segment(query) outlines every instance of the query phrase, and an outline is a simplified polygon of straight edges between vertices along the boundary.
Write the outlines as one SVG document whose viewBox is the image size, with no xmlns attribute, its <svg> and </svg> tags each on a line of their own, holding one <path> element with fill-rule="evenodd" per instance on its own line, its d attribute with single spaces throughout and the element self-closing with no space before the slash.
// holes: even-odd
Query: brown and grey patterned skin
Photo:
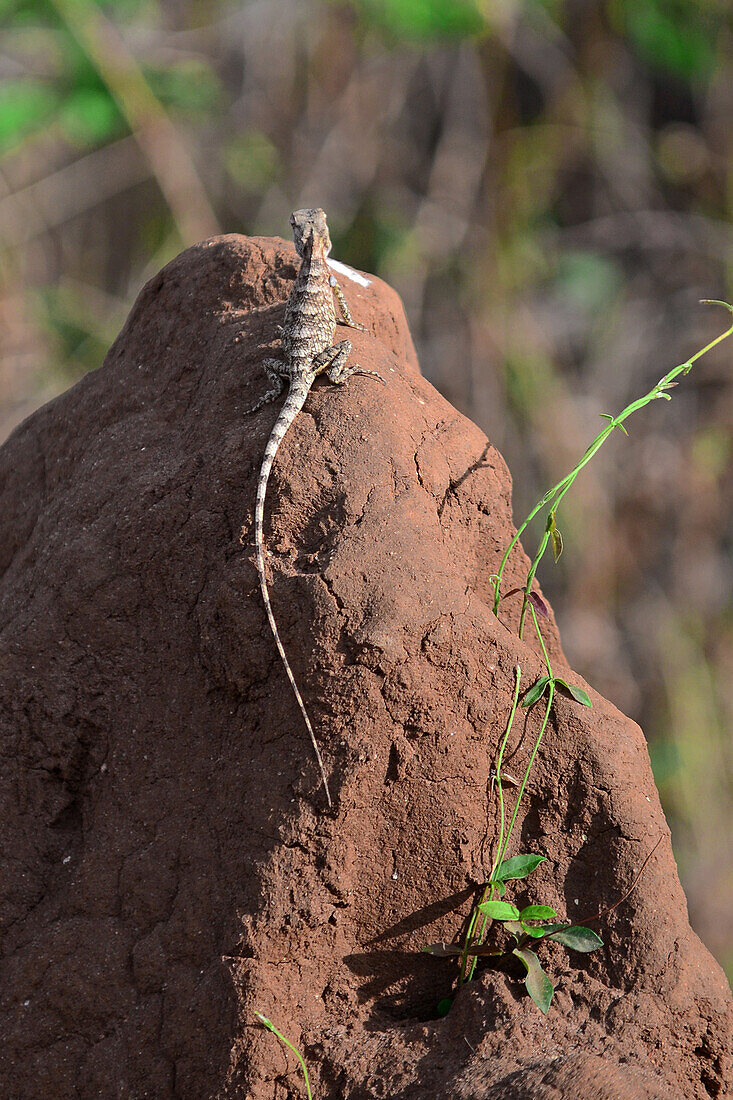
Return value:
<svg viewBox="0 0 733 1100">
<path fill-rule="evenodd" d="M 266 493 L 270 473 L 279 445 L 301 409 L 317 375 L 325 373 L 331 382 L 342 385 L 354 374 L 368 374 L 385 381 L 375 372 L 365 370 L 347 362 L 352 346 L 349 339 L 333 344 L 337 322 L 334 293 L 345 325 L 357 329 L 362 327 L 353 321 L 343 294 L 327 264 L 331 243 L 324 210 L 319 208 L 296 210 L 291 216 L 294 241 L 301 265 L 287 304 L 282 329 L 283 359 L 266 358 L 262 364 L 273 386 L 248 412 L 254 412 L 279 396 L 287 380 L 288 394 L 267 442 L 258 482 L 255 513 L 256 562 L 262 594 L 272 634 L 310 736 L 319 766 L 329 808 L 332 802 L 321 754 L 311 723 L 280 638 L 270 600 L 265 568 L 263 524 Z"/>
</svg>

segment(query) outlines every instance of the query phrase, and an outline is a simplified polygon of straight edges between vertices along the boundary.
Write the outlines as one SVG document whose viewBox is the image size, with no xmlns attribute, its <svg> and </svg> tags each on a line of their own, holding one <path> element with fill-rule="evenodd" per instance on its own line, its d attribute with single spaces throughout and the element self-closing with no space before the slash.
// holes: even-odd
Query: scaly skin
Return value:
<svg viewBox="0 0 733 1100">
<path fill-rule="evenodd" d="M 347 363 L 351 348 L 350 340 L 333 343 L 337 322 L 334 293 L 337 298 L 344 323 L 353 328 L 362 328 L 354 323 L 343 295 L 326 262 L 331 245 L 325 214 L 322 209 L 302 209 L 291 214 L 294 241 L 301 265 L 287 304 L 282 329 L 283 360 L 265 359 L 263 366 L 274 386 L 248 411 L 252 412 L 278 397 L 287 382 L 288 393 L 268 440 L 259 476 L 255 512 L 256 563 L 263 600 L 273 637 L 311 739 L 318 763 L 329 808 L 332 803 L 323 761 L 313 728 L 282 643 L 272 609 L 265 568 L 263 523 L 267 487 L 271 469 L 280 444 L 304 404 L 313 383 L 319 374 L 325 373 L 331 382 L 342 385 L 354 374 L 368 374 L 383 380 L 380 375 Z"/>
</svg>

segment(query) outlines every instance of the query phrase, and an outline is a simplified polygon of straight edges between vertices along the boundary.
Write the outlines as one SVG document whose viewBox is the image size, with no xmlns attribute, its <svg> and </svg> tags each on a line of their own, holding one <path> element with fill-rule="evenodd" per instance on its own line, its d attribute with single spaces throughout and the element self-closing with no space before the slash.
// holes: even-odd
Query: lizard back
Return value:
<svg viewBox="0 0 733 1100">
<path fill-rule="evenodd" d="M 306 252 L 287 303 L 283 328 L 282 345 L 286 363 L 290 365 L 293 374 L 310 371 L 313 358 L 333 343 L 336 326 L 336 313 L 323 239 L 312 232 L 306 247 Z"/>
</svg>

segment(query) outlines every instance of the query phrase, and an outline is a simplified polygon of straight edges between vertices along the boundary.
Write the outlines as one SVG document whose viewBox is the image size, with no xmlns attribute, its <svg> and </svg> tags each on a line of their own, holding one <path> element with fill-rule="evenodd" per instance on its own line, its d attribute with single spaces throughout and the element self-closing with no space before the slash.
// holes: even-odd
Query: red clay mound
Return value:
<svg viewBox="0 0 733 1100">
<path fill-rule="evenodd" d="M 548 856 L 516 898 L 541 901 L 574 918 L 610 905 L 625 891 L 660 834 L 664 838 L 633 894 L 599 925 L 606 948 L 584 956 L 550 945 L 542 959 L 559 988 L 547 1018 L 531 1002 L 517 976 L 483 968 L 441 1020 L 435 1006 L 450 990 L 455 963 L 418 954 L 425 943 L 455 940 L 490 865 L 498 805 L 486 782 L 507 717 L 517 661 L 528 686 L 543 668 L 535 648 L 516 639 L 516 598 L 500 621 L 491 613 L 491 575 L 511 534 L 510 479 L 502 459 L 477 428 L 451 408 L 420 376 L 400 303 L 389 287 L 341 280 L 355 317 L 368 331 L 353 334 L 354 358 L 388 380 L 356 377 L 340 389 L 319 381 L 279 454 L 270 484 L 268 531 L 274 612 L 323 750 L 337 809 L 328 815 L 312 749 L 268 631 L 249 542 L 258 467 L 277 407 L 242 415 L 266 387 L 260 360 L 273 353 L 296 258 L 285 242 L 223 237 L 184 252 L 145 287 L 104 366 L 20 426 L 0 453 L 0 644 L 2 768 L 1 1095 L 16 1098 L 248 1097 L 261 1100 L 305 1095 L 295 1059 L 255 1022 L 255 1009 L 270 1017 L 304 1051 L 317 1100 L 689 1097 L 723 1096 L 731 1016 L 723 975 L 691 931 L 641 731 L 591 690 L 593 709 L 559 697 L 532 775 L 515 847 Z M 541 718 L 536 707 L 515 723 L 510 771 L 522 772 Z M 526 559 L 517 551 L 507 586 L 518 582 Z M 565 665 L 551 624 L 552 659 Z"/>
</svg>

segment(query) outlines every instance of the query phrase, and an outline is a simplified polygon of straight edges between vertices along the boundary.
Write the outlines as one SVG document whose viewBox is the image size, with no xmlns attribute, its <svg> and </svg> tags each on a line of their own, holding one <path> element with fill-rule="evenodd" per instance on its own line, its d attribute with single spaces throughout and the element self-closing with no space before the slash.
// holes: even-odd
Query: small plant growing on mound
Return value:
<svg viewBox="0 0 733 1100">
<path fill-rule="evenodd" d="M 602 939 L 591 930 L 581 925 L 568 925 L 564 923 L 546 923 L 557 917 L 556 911 L 551 907 L 543 905 L 529 905 L 520 910 L 514 905 L 501 901 L 487 901 L 478 906 L 478 911 L 496 921 L 501 922 L 514 938 L 516 944 L 511 950 L 513 955 L 521 961 L 526 970 L 525 985 L 531 997 L 544 1014 L 548 1011 L 554 992 L 552 983 L 543 970 L 536 952 L 529 947 L 535 940 L 550 939 L 576 951 L 591 952 L 604 945 Z M 507 860 L 499 869 L 500 874 L 505 871 L 512 860 Z M 518 856 L 513 859 L 520 861 L 538 857 Z"/>
<path fill-rule="evenodd" d="M 262 1025 L 277 1037 L 287 1048 L 293 1052 L 298 1060 L 303 1073 L 308 1100 L 312 1100 L 312 1095 L 307 1067 L 303 1057 L 297 1047 L 281 1033 L 269 1019 L 259 1012 L 254 1012 L 255 1015 Z"/>
<path fill-rule="evenodd" d="M 733 324 L 684 363 L 673 368 L 644 396 L 636 399 L 618 415 L 602 414 L 608 422 L 592 442 L 574 468 L 541 498 L 521 525 L 506 548 L 497 573 L 491 578 L 494 586 L 493 614 L 499 615 L 501 601 L 519 593 L 523 594 L 518 633 L 521 639 L 529 612 L 546 668 L 525 693 L 520 706 L 529 709 L 545 699 L 544 714 L 519 787 L 511 818 L 505 833 L 505 810 L 502 763 L 519 702 L 521 671 L 517 665 L 513 699 L 507 725 L 499 747 L 493 775 L 499 801 L 499 835 L 497 851 L 488 879 L 470 916 L 462 945 L 432 944 L 422 950 L 437 956 L 459 956 L 458 988 L 473 977 L 479 956 L 491 956 L 495 960 L 516 957 L 526 970 L 525 984 L 529 994 L 542 1013 L 548 1012 L 555 989 L 542 967 L 536 950 L 544 939 L 561 944 L 570 950 L 589 953 L 604 945 L 602 939 L 586 925 L 611 912 L 630 895 L 660 841 L 650 851 L 630 889 L 610 907 L 577 923 L 558 922 L 556 910 L 547 905 L 533 904 L 520 908 L 504 898 L 508 882 L 525 879 L 547 857 L 530 853 L 505 857 L 528 780 L 548 722 L 557 691 L 567 695 L 582 706 L 591 707 L 591 700 L 585 690 L 554 675 L 538 619 L 550 617 L 542 598 L 531 589 L 537 569 L 549 545 L 556 563 L 563 551 L 563 538 L 557 523 L 557 512 L 563 499 L 583 469 L 617 427 L 627 435 L 624 420 L 656 399 L 672 400 L 669 391 L 679 383 L 675 379 L 688 373 L 697 360 L 733 333 Z M 543 509 L 547 509 L 544 531 L 522 587 L 501 594 L 501 585 L 508 558 L 528 525 Z M 489 921 L 500 924 L 513 942 L 507 950 L 494 950 L 484 944 Z M 453 1000 L 453 994 L 439 1002 L 438 1015 L 447 1015 Z M 733 306 L 725 302 L 707 300 L 703 303 L 721 305 L 733 315 Z"/>
</svg>

